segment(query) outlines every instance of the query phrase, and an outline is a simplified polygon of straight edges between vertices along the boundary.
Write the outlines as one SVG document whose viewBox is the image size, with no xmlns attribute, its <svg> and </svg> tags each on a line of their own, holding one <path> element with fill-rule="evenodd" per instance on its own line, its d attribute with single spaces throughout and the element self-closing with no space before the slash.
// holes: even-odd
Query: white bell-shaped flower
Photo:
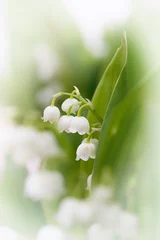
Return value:
<svg viewBox="0 0 160 240">
<path fill-rule="evenodd" d="M 75 117 L 71 116 L 63 115 L 65 116 L 60 117 L 60 118 L 58 122 L 58 128 L 59 132 L 67 131 L 65 132 L 69 133 L 70 132 L 69 128 L 70 129 L 71 120 Z"/>
<path fill-rule="evenodd" d="M 63 102 L 61 107 L 63 111 L 67 113 L 70 107 L 72 106 L 71 111 L 71 113 L 75 114 L 79 108 L 80 106 L 80 105 L 77 99 L 73 98 L 68 98 Z"/>
<path fill-rule="evenodd" d="M 90 141 L 92 143 L 96 146 L 97 149 L 98 146 L 98 141 L 99 143 L 98 139 L 94 138 L 91 138 Z M 86 138 L 81 142 L 83 143 L 87 143 L 88 141 L 88 139 Z"/>
<path fill-rule="evenodd" d="M 76 160 L 80 160 L 81 159 L 85 161 L 86 161 L 90 158 L 95 159 L 96 153 L 96 149 L 95 144 L 94 144 L 90 142 L 88 143 L 81 143 L 77 149 L 76 154 Z"/>
<path fill-rule="evenodd" d="M 50 199 L 54 197 L 59 197 L 63 195 L 65 189 L 64 188 L 64 180 L 62 175 L 58 172 L 53 172 L 45 170 L 43 170 L 43 171 L 35 173 L 29 174 L 25 181 L 25 189 L 24 187 L 25 196 L 33 200 L 33 201 L 37 201 L 47 199 L 45 200 Z"/>
<path fill-rule="evenodd" d="M 37 240 L 55 240 L 53 239 L 58 240 L 66 240 L 65 234 L 59 227 L 52 225 L 47 225 L 43 227 L 39 230 L 37 238 Z"/>
<path fill-rule="evenodd" d="M 69 130 L 71 133 L 75 133 L 77 132 L 81 135 L 83 135 L 87 133 L 89 133 L 90 126 L 88 121 L 85 117 L 81 116 L 75 116 L 77 117 L 73 117 L 73 120 L 72 118 Z"/>
<path fill-rule="evenodd" d="M 44 122 L 50 121 L 48 122 L 52 123 L 56 122 L 58 121 L 60 117 L 60 113 L 59 109 L 55 106 L 49 106 L 45 108 L 43 114 L 43 118 Z"/>
</svg>

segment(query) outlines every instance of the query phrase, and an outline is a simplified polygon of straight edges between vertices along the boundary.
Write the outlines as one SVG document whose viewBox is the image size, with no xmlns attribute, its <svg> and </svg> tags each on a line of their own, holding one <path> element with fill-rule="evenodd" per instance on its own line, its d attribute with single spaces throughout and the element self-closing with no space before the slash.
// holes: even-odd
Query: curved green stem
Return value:
<svg viewBox="0 0 160 240">
<path fill-rule="evenodd" d="M 72 97 L 71 96 L 77 99 L 81 102 L 83 103 L 81 104 L 86 104 L 86 106 L 88 109 L 89 110 L 93 113 L 91 114 L 94 114 L 98 121 L 101 123 L 103 122 L 103 119 L 99 116 L 94 108 L 90 106 L 90 105 L 87 100 L 82 97 L 81 95 L 77 95 L 73 93 L 75 90 L 71 93 L 61 92 L 57 94 L 56 94 L 52 97 L 55 97 L 52 99 L 57 98 L 61 96 L 68 96 Z"/>
<path fill-rule="evenodd" d="M 79 108 L 77 115 L 79 118 L 81 115 L 81 113 L 83 109 L 84 108 L 88 106 L 88 103 L 87 103 L 83 105 Z"/>
<path fill-rule="evenodd" d="M 51 106 L 54 106 L 55 105 L 56 97 L 53 97 L 51 104 Z"/>
</svg>

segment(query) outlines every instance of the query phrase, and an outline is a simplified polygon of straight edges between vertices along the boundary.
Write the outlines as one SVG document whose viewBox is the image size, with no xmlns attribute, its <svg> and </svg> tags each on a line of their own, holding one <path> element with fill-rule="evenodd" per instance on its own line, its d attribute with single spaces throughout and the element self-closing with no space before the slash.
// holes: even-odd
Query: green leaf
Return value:
<svg viewBox="0 0 160 240">
<path fill-rule="evenodd" d="M 105 116 L 100 136 L 99 147 L 98 145 L 97 155 L 94 163 L 93 176 L 93 184 L 99 183 L 105 165 L 109 166 L 119 180 L 122 179 L 122 175 L 127 175 L 131 173 L 128 169 L 129 164 L 130 164 L 135 156 L 135 153 L 141 145 L 141 142 L 139 142 L 141 131 L 143 130 L 142 126 L 144 120 L 143 117 L 144 112 L 142 111 L 144 106 L 144 101 L 146 101 L 146 89 L 147 91 L 149 81 L 147 80 L 152 79 L 154 71 L 151 76 L 150 74 L 137 84 L 118 104 L 113 107 L 112 111 L 108 111 Z M 133 173 L 133 168 L 131 170 Z"/>
<path fill-rule="evenodd" d="M 127 45 L 126 34 L 124 33 L 121 46 L 118 49 L 103 75 L 95 92 L 92 101 L 94 107 L 99 116 L 103 119 L 107 110 L 108 109 L 118 83 L 122 72 L 126 64 L 127 58 Z M 88 120 L 92 123 L 98 122 L 96 118 L 93 114 L 89 112 L 88 116 Z"/>
<path fill-rule="evenodd" d="M 96 112 L 103 120 L 104 117 L 107 110 L 108 113 L 108 110 L 112 107 L 111 105 L 114 101 L 112 100 L 120 101 L 122 97 L 126 94 L 126 89 L 124 85 L 126 79 L 124 76 L 123 81 L 119 81 L 121 76 L 121 74 L 125 66 L 127 58 L 127 44 L 126 35 L 124 32 L 124 34 L 121 45 L 116 52 L 114 56 L 103 75 L 96 90 L 92 100 L 93 105 Z M 88 162 L 81 162 L 80 166 L 81 168 L 81 186 L 83 186 L 83 188 L 86 183 L 86 180 L 88 176 L 92 172 L 93 166 L 94 161 L 90 159 Z M 88 119 L 90 123 L 94 123 L 98 121 L 94 114 L 90 112 L 89 111 L 88 118 Z M 118 95 L 114 93 L 118 92 Z M 116 92 L 114 91 L 117 90 Z"/>
</svg>

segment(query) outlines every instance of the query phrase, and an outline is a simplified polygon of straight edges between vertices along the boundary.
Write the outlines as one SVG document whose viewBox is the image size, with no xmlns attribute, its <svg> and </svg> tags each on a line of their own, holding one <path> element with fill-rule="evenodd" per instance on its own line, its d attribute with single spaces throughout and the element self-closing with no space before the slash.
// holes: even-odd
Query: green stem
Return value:
<svg viewBox="0 0 160 240">
<path fill-rule="evenodd" d="M 89 134 L 87 139 L 87 143 L 88 141 L 89 143 L 92 136 L 96 131 L 97 133 L 97 130 L 93 129 L 92 130 Z M 99 131 L 101 130 L 100 128 Z"/>
<path fill-rule="evenodd" d="M 79 118 L 81 115 L 81 113 L 83 109 L 84 108 L 88 106 L 88 103 L 87 103 L 83 105 L 79 108 L 77 115 Z"/>
<path fill-rule="evenodd" d="M 74 97 L 74 93 L 76 93 L 76 90 L 73 90 L 71 93 L 71 94 L 70 98 L 73 99 Z"/>
<path fill-rule="evenodd" d="M 61 92 L 59 93 L 54 95 L 53 97 L 56 98 L 62 96 L 66 96 L 64 95 L 68 96 L 73 97 L 77 99 L 83 103 L 81 104 L 84 104 L 89 105 L 87 107 L 97 119 L 101 124 L 103 121 L 103 119 L 99 116 L 94 108 L 90 106 L 87 100 L 85 99 L 80 95 L 73 94 L 73 92 L 71 93 Z"/>
<path fill-rule="evenodd" d="M 55 105 L 56 97 L 53 97 L 51 104 L 51 106 L 54 106 Z"/>
<path fill-rule="evenodd" d="M 88 105 L 88 109 L 92 112 L 93 116 L 94 114 L 95 116 L 100 123 L 102 124 L 103 123 L 103 119 L 97 114 L 96 110 L 92 108 L 89 106 Z"/>
</svg>

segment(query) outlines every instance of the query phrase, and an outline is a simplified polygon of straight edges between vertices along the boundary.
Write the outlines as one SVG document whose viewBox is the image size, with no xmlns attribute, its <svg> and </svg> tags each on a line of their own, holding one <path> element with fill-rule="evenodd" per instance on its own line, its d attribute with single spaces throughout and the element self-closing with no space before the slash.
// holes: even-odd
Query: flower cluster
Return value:
<svg viewBox="0 0 160 240">
<path fill-rule="evenodd" d="M 82 239 L 91 240 L 112 240 L 116 239 L 123 240 L 129 240 L 131 239 L 138 240 L 139 231 L 138 228 L 138 218 L 134 213 L 128 212 L 122 209 L 119 204 L 112 202 L 112 189 L 100 185 L 95 188 L 90 196 L 86 199 L 79 199 L 72 197 L 67 197 L 61 200 L 57 208 L 52 214 L 51 218 L 55 224 L 47 224 L 41 227 L 37 232 L 34 240 L 53 240 L 51 239 L 60 240 L 84 240 Z M 18 233 L 11 229 L 6 226 L 0 226 L 0 236 L 2 236 L 2 239 L 15 240 L 19 240 L 21 239 Z M 21 238 L 24 239 L 28 238 Z"/>
<path fill-rule="evenodd" d="M 27 176 L 24 183 L 24 193 L 25 197 L 29 198 L 34 201 L 38 201 L 46 199 L 58 198 L 63 195 L 65 191 L 65 187 L 64 178 L 60 172 L 55 171 L 51 171 L 45 170 L 42 166 L 44 167 L 44 161 L 50 158 L 50 157 L 55 158 L 60 156 L 64 156 L 64 153 L 58 144 L 55 137 L 50 132 L 46 131 L 42 132 L 32 127 L 23 126 L 19 126 L 14 123 L 13 117 L 16 113 L 13 109 L 0 107 L 0 112 L 2 116 L 0 120 L 0 128 L 1 132 L 0 141 L 0 184 L 5 178 L 8 155 L 12 161 L 12 164 L 26 169 L 27 173 Z"/>
<path fill-rule="evenodd" d="M 82 142 L 77 149 L 76 156 L 77 154 L 76 160 L 80 160 L 81 159 L 85 161 L 86 161 L 90 158 L 94 159 L 96 155 L 96 151 L 98 143 L 98 140 L 92 137 L 95 132 L 100 130 L 100 128 L 99 127 L 95 128 L 94 126 L 99 126 L 101 125 L 98 121 L 96 125 L 91 125 L 86 117 L 82 116 L 81 113 L 83 109 L 84 108 L 88 108 L 87 109 L 92 111 L 93 109 L 92 103 L 89 100 L 82 97 L 77 87 L 73 87 L 76 89 L 71 92 L 73 93 L 67 93 L 61 92 L 53 96 L 53 100 L 52 101 L 51 106 L 49 106 L 44 109 L 43 118 L 42 118 L 44 122 L 57 123 L 58 129 L 60 133 L 64 131 L 68 133 L 77 133 L 81 135 L 85 135 L 87 136 Z M 69 96 L 62 104 L 61 108 L 63 112 L 67 113 L 66 114 L 61 116 L 59 108 L 55 106 L 55 102 L 57 98 L 58 97 L 63 95 L 65 95 Z"/>
</svg>

